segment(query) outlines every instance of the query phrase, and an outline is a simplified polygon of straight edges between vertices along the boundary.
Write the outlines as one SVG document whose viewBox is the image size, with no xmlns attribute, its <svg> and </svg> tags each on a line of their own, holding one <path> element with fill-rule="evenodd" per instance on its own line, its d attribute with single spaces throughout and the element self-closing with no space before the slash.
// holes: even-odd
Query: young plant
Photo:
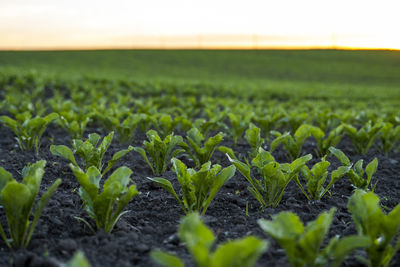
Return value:
<svg viewBox="0 0 400 267">
<path fill-rule="evenodd" d="M 145 141 L 143 142 L 145 149 L 138 147 L 134 147 L 133 149 L 142 156 L 145 161 L 150 167 L 154 175 L 158 175 L 166 171 L 167 165 L 167 161 L 172 158 L 184 152 L 184 149 L 179 149 L 173 150 L 177 146 L 181 146 L 186 145 L 183 141 L 182 136 L 174 136 L 173 133 L 167 136 L 162 140 L 156 131 L 152 130 L 147 132 L 147 137 L 149 141 Z M 148 157 L 147 154 L 151 157 L 151 162 Z"/>
<path fill-rule="evenodd" d="M 230 125 L 229 130 L 234 143 L 234 145 L 236 145 L 238 141 L 242 136 L 244 132 L 249 125 L 250 117 L 251 119 L 252 113 L 250 112 L 246 114 L 248 115 L 241 115 L 232 113 L 228 113 L 228 117 L 230 122 Z"/>
<path fill-rule="evenodd" d="M 203 164 L 210 160 L 217 146 L 222 142 L 223 138 L 223 133 L 219 133 L 213 137 L 211 137 L 203 143 L 204 137 L 201 133 L 197 128 L 193 128 L 187 132 L 187 139 L 189 143 L 190 148 L 186 143 L 185 149 L 187 152 L 196 163 L 196 167 L 199 168 Z M 190 147 L 193 148 L 191 151 Z"/>
<path fill-rule="evenodd" d="M 372 245 L 366 248 L 369 259 L 369 266 L 374 266 L 378 267 L 385 266 L 389 266 L 392 258 L 400 248 L 400 240 L 399 236 L 400 232 L 400 203 L 387 215 L 383 213 L 379 204 L 379 197 L 371 192 L 366 192 L 362 190 L 356 190 L 354 194 L 350 197 L 347 207 L 351 214 L 359 235 L 363 237 L 369 238 Z M 394 246 L 391 244 L 395 242 Z"/>
<path fill-rule="evenodd" d="M 236 170 L 234 166 L 230 166 L 221 170 L 221 166 L 217 164 L 211 166 L 211 162 L 204 163 L 199 171 L 190 168 L 188 169 L 186 165 L 174 157 L 171 161 L 179 183 L 181 187 L 182 197 L 182 201 L 178 196 L 171 183 L 167 180 L 163 178 L 147 178 L 154 182 L 155 182 L 170 193 L 178 202 L 186 214 L 195 211 L 204 214 L 221 187 L 231 178 L 232 178 Z"/>
<path fill-rule="evenodd" d="M 368 121 L 363 127 L 358 130 L 354 127 L 353 126 L 348 124 L 344 124 L 344 129 L 347 134 L 351 139 L 354 147 L 355 147 L 357 153 L 365 155 L 373 144 L 380 134 L 380 131 L 384 125 L 383 123 L 377 123 L 373 126 L 371 125 L 371 121 Z"/>
<path fill-rule="evenodd" d="M 274 239 L 276 240 L 285 251 L 291 266 L 298 267 L 315 266 L 329 266 L 329 261 L 333 261 L 331 266 L 339 266 L 346 257 L 349 254 L 356 249 L 370 245 L 370 241 L 367 238 L 355 236 L 350 236 L 339 239 L 339 237 L 333 238 L 325 249 L 321 251 L 321 246 L 330 227 L 335 210 L 333 207 L 329 212 L 322 212 L 316 220 L 309 222 L 305 227 L 298 216 L 291 212 L 282 212 L 277 215 L 272 216 L 272 220 L 259 219 L 258 223 L 261 228 Z"/>
<path fill-rule="evenodd" d="M 213 253 L 211 250 L 216 238 L 212 231 L 205 225 L 201 221 L 199 214 L 195 213 L 191 213 L 182 219 L 179 227 L 178 234 L 181 241 L 183 241 L 193 258 L 197 267 L 250 267 L 254 265 L 258 259 L 267 249 L 268 243 L 253 236 L 249 236 L 244 238 L 232 240 L 219 245 Z M 183 261 L 176 256 L 160 251 L 152 251 L 150 255 L 153 260 L 158 264 L 165 267 L 184 267 Z"/>
<path fill-rule="evenodd" d="M 337 170 L 332 171 L 328 185 L 324 189 L 324 185 L 328 175 L 328 167 L 330 166 L 330 162 L 326 161 L 324 157 L 322 160 L 314 165 L 311 170 L 306 166 L 301 169 L 301 173 L 304 178 L 306 182 L 306 186 L 308 193 L 308 195 L 301 184 L 297 176 L 294 180 L 296 182 L 308 200 L 312 199 L 317 200 L 321 199 L 336 182 L 349 172 L 351 165 L 339 167 Z"/>
<path fill-rule="evenodd" d="M 40 140 L 43 134 L 47 127 L 50 123 L 58 118 L 58 113 L 52 113 L 44 117 L 38 117 L 32 118 L 30 113 L 21 113 L 16 116 L 16 120 L 12 119 L 7 116 L 0 116 L 0 123 L 6 126 L 12 130 L 16 136 L 16 139 L 21 150 L 30 150 L 34 149 L 36 154 L 39 154 Z"/>
<path fill-rule="evenodd" d="M 212 130 L 216 130 L 224 128 L 228 128 L 227 127 L 223 122 L 227 116 L 225 111 L 222 111 L 218 109 L 216 110 L 212 110 L 208 108 L 205 108 L 204 110 L 208 117 L 208 119 L 200 118 L 195 120 L 193 128 L 195 128 L 199 129 L 201 133 L 205 136 L 208 136 L 208 133 Z"/>
<path fill-rule="evenodd" d="M 139 193 L 134 184 L 128 186 L 132 172 L 128 167 L 120 167 L 111 174 L 104 183 L 103 188 L 100 193 L 100 182 L 102 175 L 97 167 L 93 166 L 89 167 L 86 172 L 82 171 L 78 166 L 71 164 L 69 165 L 80 185 L 79 194 L 90 217 L 95 220 L 97 229 L 103 229 L 106 233 L 110 233 L 121 216 L 128 212 L 127 211 L 123 211 L 129 202 Z M 89 226 L 91 225 L 81 218 L 79 219 L 83 221 Z"/>
<path fill-rule="evenodd" d="M 313 135 L 317 142 L 318 149 L 318 153 L 320 157 L 326 156 L 329 152 L 329 148 L 332 147 L 336 147 L 337 145 L 341 140 L 343 136 L 342 133 L 343 129 L 343 125 L 339 125 L 339 126 L 333 129 L 328 133 L 327 138 L 323 131 L 317 127 L 313 130 Z"/>
<path fill-rule="evenodd" d="M 249 127 L 246 131 L 245 133 L 245 137 L 251 148 L 251 150 L 249 153 L 250 158 L 252 159 L 256 157 L 258 153 L 259 149 L 263 145 L 264 141 L 261 137 L 260 134 L 260 128 L 256 127 L 254 124 L 250 123 Z"/>
<path fill-rule="evenodd" d="M 307 138 L 313 135 L 317 140 L 321 138 L 320 136 L 324 133 L 318 128 L 314 126 L 308 124 L 304 124 L 299 127 L 298 128 L 292 137 L 289 132 L 282 134 L 276 131 L 270 133 L 277 137 L 271 142 L 271 147 L 270 151 L 273 152 L 281 143 L 289 154 L 291 161 L 299 157 L 301 153 L 301 150 Z"/>
<path fill-rule="evenodd" d="M 84 132 L 86 129 L 87 124 L 92 121 L 93 113 L 76 112 L 72 110 L 67 110 L 69 111 L 61 111 L 60 113 L 59 122 L 62 128 L 66 129 L 69 133 L 73 139 L 81 139 L 83 136 Z"/>
<path fill-rule="evenodd" d="M 75 139 L 72 142 L 73 150 L 64 145 L 51 145 L 50 150 L 53 155 L 60 156 L 68 160 L 75 166 L 79 167 L 75 157 L 76 154 L 82 159 L 83 163 L 83 169 L 87 171 L 89 167 L 94 166 L 101 171 L 103 168 L 103 158 L 111 143 L 115 132 L 111 132 L 110 134 L 103 138 L 103 141 L 98 145 L 101 138 L 98 134 L 94 133 L 88 135 L 88 139 L 86 141 Z M 111 160 L 107 162 L 107 167 L 103 170 L 102 175 L 106 174 L 119 160 L 133 149 L 133 147 L 129 146 L 128 149 L 122 150 L 114 154 Z"/>
<path fill-rule="evenodd" d="M 270 136 L 268 136 L 270 132 L 271 131 L 280 127 L 281 123 L 281 119 L 283 118 L 284 114 L 281 110 L 275 110 L 269 114 L 257 114 L 253 116 L 252 120 L 255 124 L 261 128 L 261 131 L 264 137 L 268 138 Z"/>
<path fill-rule="evenodd" d="M 355 163 L 353 168 L 348 171 L 347 175 L 353 185 L 357 188 L 367 190 L 370 184 L 371 180 L 377 169 L 378 165 L 378 161 L 376 157 L 366 166 L 365 170 L 363 167 L 363 160 L 361 159 Z M 351 166 L 350 160 L 348 158 L 341 150 L 332 147 L 328 149 L 341 163 L 344 166 Z M 372 191 L 374 191 L 376 184 L 371 187 Z M 364 178 L 366 173 L 367 178 Z"/>
<path fill-rule="evenodd" d="M 262 209 L 269 206 L 276 207 L 279 203 L 288 184 L 293 179 L 297 179 L 299 172 L 312 157 L 312 155 L 310 154 L 297 159 L 291 163 L 279 164 L 270 153 L 260 148 L 259 153 L 256 158 L 253 159 L 250 166 L 232 158 L 228 157 L 233 164 L 251 185 L 247 188 L 255 198 L 260 202 Z M 262 176 L 260 180 L 251 177 L 251 167 L 256 167 L 259 175 Z"/>
<path fill-rule="evenodd" d="M 127 118 L 126 118 L 120 123 L 118 119 L 118 123 L 115 128 L 119 139 L 118 139 L 120 143 L 128 143 L 132 142 L 133 139 L 135 134 L 136 129 L 142 120 L 143 118 L 142 114 L 129 114 Z"/>
<path fill-rule="evenodd" d="M 400 139 L 400 125 L 396 127 L 393 126 L 393 124 L 389 122 L 384 124 L 384 125 L 381 129 L 380 139 L 381 143 L 381 150 L 387 155 L 396 146 Z"/>
<path fill-rule="evenodd" d="M 6 215 L 10 237 L 9 239 L 0 223 L 0 234 L 7 246 L 16 248 L 27 247 L 29 243 L 40 216 L 44 208 L 55 191 L 61 182 L 61 179 L 57 179 L 41 197 L 37 203 L 33 214 L 31 214 L 34 206 L 44 172 L 46 161 L 42 160 L 27 166 L 22 171 L 22 182 L 20 183 L 13 178 L 11 173 L 0 167 L 0 203 Z M 33 220 L 31 222 L 30 220 L 31 215 Z"/>
</svg>

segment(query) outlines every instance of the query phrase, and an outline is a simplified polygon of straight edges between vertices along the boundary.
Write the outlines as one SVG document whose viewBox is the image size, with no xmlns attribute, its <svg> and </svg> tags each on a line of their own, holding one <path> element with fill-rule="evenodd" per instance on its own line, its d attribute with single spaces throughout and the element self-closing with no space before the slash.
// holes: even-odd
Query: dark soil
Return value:
<svg viewBox="0 0 400 267">
<path fill-rule="evenodd" d="M 76 250 L 82 250 L 93 266 L 154 266 L 149 256 L 149 252 L 154 249 L 159 249 L 177 254 L 190 266 L 194 266 L 190 256 L 176 234 L 180 218 L 183 212 L 176 201 L 164 190 L 151 183 L 146 177 L 153 176 L 149 168 L 137 153 L 131 151 L 115 168 L 124 164 L 133 170 L 133 178 L 140 192 L 127 207 L 130 212 L 122 217 L 111 234 L 99 233 L 93 234 L 86 225 L 78 221 L 73 217 L 82 217 L 92 223 L 82 206 L 80 198 L 77 193 L 78 183 L 63 159 L 52 155 L 49 151 L 50 144 L 70 144 L 71 139 L 61 129 L 50 127 L 44 134 L 39 156 L 35 156 L 34 152 L 20 151 L 15 140 L 12 132 L 4 128 L 0 128 L 0 165 L 13 174 L 19 180 L 22 168 L 28 163 L 43 159 L 47 160 L 46 172 L 40 189 L 45 190 L 58 178 L 63 179 L 62 183 L 44 211 L 28 248 L 16 250 L 7 248 L 4 242 L 0 242 L 0 266 L 57 266 L 68 261 Z M 260 229 L 256 220 L 284 211 L 293 211 L 305 222 L 315 219 L 319 213 L 332 207 L 337 208 L 328 238 L 338 235 L 345 236 L 357 233 L 346 207 L 353 190 L 347 178 L 340 180 L 331 191 L 332 195 L 327 195 L 320 201 L 309 202 L 294 183 L 290 183 L 279 206 L 261 211 L 257 202 L 246 189 L 248 184 L 238 171 L 233 178 L 223 187 L 207 211 L 204 220 L 217 236 L 218 243 L 252 234 L 270 241 L 270 247 L 258 261 L 257 266 L 289 266 L 283 249 Z M 383 207 L 392 210 L 400 201 L 400 153 L 393 153 L 387 158 L 373 148 L 368 155 L 360 156 L 355 154 L 349 140 L 344 139 L 338 146 L 351 157 L 352 163 L 363 157 L 368 163 L 376 156 L 380 162 L 373 183 L 378 182 L 376 192 L 381 198 Z M 344 266 L 363 266 L 356 259 L 355 255 L 367 256 L 361 249 L 347 259 Z M 224 155 L 217 151 L 213 157 L 213 162 L 226 166 L 230 165 Z M 106 156 L 106 161 L 115 152 L 129 145 L 119 145 L 115 139 Z M 161 175 L 171 181 L 178 191 L 178 185 L 173 172 L 169 171 Z M 286 161 L 285 151 L 282 149 L 273 154 L 280 163 Z M 244 156 L 249 149 L 246 144 L 240 144 L 233 149 Z M 314 153 L 315 145 L 310 139 L 304 148 L 304 153 Z M 139 134 L 133 145 L 142 145 L 144 134 Z M 331 169 L 336 169 L 340 164 L 333 158 L 329 158 L 332 164 Z M 1 211 L 0 218 L 2 225 L 6 226 L 5 215 Z M 393 261 L 395 265 L 400 263 L 400 256 L 398 252 Z M 246 202 L 248 202 L 249 209 L 246 217 Z M 314 154 L 313 164 L 319 160 Z M 228 141 L 222 145 L 232 146 Z M 188 165 L 192 164 L 183 158 Z M 97 131 L 94 127 L 89 131 Z"/>
</svg>

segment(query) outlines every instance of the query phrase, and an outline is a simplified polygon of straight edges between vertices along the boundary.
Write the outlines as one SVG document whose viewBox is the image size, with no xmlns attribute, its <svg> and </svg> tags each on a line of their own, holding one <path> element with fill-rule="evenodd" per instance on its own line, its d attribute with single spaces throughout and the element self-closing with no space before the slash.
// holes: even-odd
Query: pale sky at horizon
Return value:
<svg viewBox="0 0 400 267">
<path fill-rule="evenodd" d="M 63 48 L 100 48 L 105 47 L 126 48 L 138 46 L 161 47 L 181 46 L 250 47 L 257 45 L 261 47 L 276 46 L 329 46 L 387 48 L 400 49 L 400 37 L 398 28 L 400 24 L 400 2 L 395 0 L 367 1 L 356 0 L 350 1 L 315 0 L 293 1 L 285 0 L 281 1 L 257 0 L 238 1 L 230 0 L 210 1 L 176 0 L 162 1 L 158 0 L 140 1 L 116 0 L 112 1 L 94 0 L 52 0 L 0 0 L 0 49 Z"/>
</svg>

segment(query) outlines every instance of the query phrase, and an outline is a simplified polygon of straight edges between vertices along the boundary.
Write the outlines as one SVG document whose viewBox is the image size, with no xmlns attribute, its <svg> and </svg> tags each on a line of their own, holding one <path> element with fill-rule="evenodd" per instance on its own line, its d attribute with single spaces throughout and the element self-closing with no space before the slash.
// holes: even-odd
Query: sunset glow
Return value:
<svg viewBox="0 0 400 267">
<path fill-rule="evenodd" d="M 315 0 L 301 1 L 259 1 L 255 0 L 245 1 L 210 1 L 177 0 L 163 1 L 159 0 L 141 1 L 118 0 L 114 1 L 94 0 L 81 1 L 75 0 L 63 1 L 41 0 L 37 1 L 21 0 L 1 0 L 0 5 L 0 49 L 60 49 L 111 48 L 246 48 L 250 49 L 273 48 L 373 48 L 400 49 L 400 36 L 397 31 L 400 20 L 398 13 L 400 5 L 397 0 L 369 1 L 356 0 L 352 1 L 319 1 Z"/>
</svg>

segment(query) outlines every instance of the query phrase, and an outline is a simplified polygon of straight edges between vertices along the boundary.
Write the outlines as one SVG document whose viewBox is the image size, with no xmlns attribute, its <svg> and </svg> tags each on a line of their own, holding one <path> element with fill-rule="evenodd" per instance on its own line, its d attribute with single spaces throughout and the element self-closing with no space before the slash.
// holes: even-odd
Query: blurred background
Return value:
<svg viewBox="0 0 400 267">
<path fill-rule="evenodd" d="M 397 31 L 400 21 L 398 14 L 400 3 L 395 0 L 367 1 L 363 0 L 323 0 L 283 1 L 250 0 L 246 1 L 226 0 L 213 1 L 175 0 L 164 1 L 160 0 L 137 1 L 121 0 L 108 1 L 102 0 L 36 0 L 0 0 L 0 50 L 61 49 L 128 49 L 135 48 L 168 49 L 180 48 L 193 49 L 234 49 L 301 48 L 400 49 L 400 36 Z"/>
</svg>

